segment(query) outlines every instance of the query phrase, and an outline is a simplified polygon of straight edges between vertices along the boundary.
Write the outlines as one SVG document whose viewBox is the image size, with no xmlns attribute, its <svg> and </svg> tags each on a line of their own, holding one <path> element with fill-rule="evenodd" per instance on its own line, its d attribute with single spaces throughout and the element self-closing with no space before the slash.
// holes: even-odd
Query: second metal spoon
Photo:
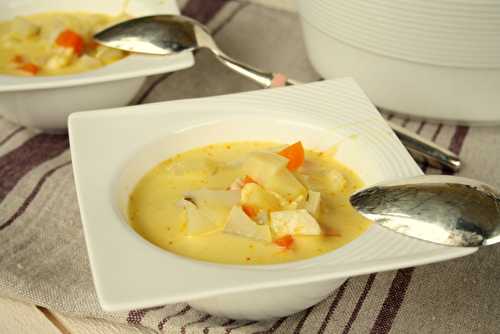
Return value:
<svg viewBox="0 0 500 334">
<path fill-rule="evenodd" d="M 351 196 L 350 200 L 353 207 L 369 219 L 396 232 L 412 237 L 448 246 L 474 246 L 489 245 L 500 242 L 500 193 L 489 185 L 470 179 L 459 177 L 440 175 L 432 175 L 385 182 L 360 191 Z"/>
</svg>

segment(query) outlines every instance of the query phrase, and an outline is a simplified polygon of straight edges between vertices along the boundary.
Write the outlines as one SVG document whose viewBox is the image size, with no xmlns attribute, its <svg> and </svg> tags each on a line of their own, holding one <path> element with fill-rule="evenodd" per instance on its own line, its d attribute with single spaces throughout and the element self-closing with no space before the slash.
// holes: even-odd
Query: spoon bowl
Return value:
<svg viewBox="0 0 500 334">
<path fill-rule="evenodd" d="M 360 191 L 352 195 L 350 199 L 352 206 L 366 217 L 382 226 L 411 237 L 449 246 L 473 247 L 492 244 L 500 242 L 500 194 L 489 185 L 470 179 L 459 177 L 440 175 L 424 176 L 382 183 Z"/>
<path fill-rule="evenodd" d="M 174 54 L 185 51 L 193 51 L 199 48 L 198 37 L 203 34 L 208 35 L 205 27 L 193 20 L 186 17 L 175 15 L 156 15 L 131 19 L 112 26 L 96 34 L 93 38 L 98 42 L 106 46 L 132 52 L 159 55 L 167 55 Z"/>
</svg>

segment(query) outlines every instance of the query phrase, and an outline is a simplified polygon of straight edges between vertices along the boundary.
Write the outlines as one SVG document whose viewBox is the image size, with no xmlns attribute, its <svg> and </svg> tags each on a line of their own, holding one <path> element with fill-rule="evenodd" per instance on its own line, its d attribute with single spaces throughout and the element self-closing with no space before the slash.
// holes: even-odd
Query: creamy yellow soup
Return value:
<svg viewBox="0 0 500 334">
<path fill-rule="evenodd" d="M 256 152 L 278 152 L 284 145 L 266 142 L 236 142 L 232 143 L 211 145 L 182 153 L 162 162 L 146 174 L 137 184 L 129 199 L 129 222 L 136 232 L 157 246 L 176 254 L 200 260 L 229 264 L 274 264 L 310 258 L 331 251 L 344 245 L 356 238 L 366 230 L 370 223 L 355 211 L 351 206 L 348 199 L 351 194 L 362 186 L 362 182 L 356 174 L 327 154 L 305 149 L 305 161 L 299 169 L 291 173 L 309 191 L 321 194 L 321 201 L 315 218 L 320 228 L 320 235 L 300 235 L 300 228 L 295 228 L 292 233 L 299 231 L 297 235 L 293 235 L 293 243 L 289 248 L 275 243 L 282 238 L 271 229 L 272 241 L 257 240 L 233 233 L 227 233 L 227 221 L 219 225 L 215 229 L 199 235 L 188 235 L 186 209 L 179 204 L 189 192 L 198 189 L 227 190 L 245 178 L 245 159 Z M 284 206 L 292 205 L 292 209 L 300 209 L 300 204 L 295 205 L 291 199 Z M 274 224 L 274 218 L 270 222 L 268 218 L 258 228 L 267 228 L 264 224 Z M 296 212 L 306 213 L 311 218 L 304 208 Z M 277 212 L 265 212 L 270 216 Z M 251 186 L 258 187 L 258 182 Z M 313 229 L 312 233 L 319 232 Z M 331 177 L 333 171 L 333 183 Z"/>
<path fill-rule="evenodd" d="M 93 34 L 108 25 L 126 19 L 124 15 L 112 16 L 98 13 L 76 12 L 48 12 L 27 16 L 19 16 L 9 21 L 0 22 L 0 74 L 28 76 L 72 74 L 98 68 L 112 63 L 125 57 L 126 52 L 97 45 L 92 38 Z"/>
</svg>

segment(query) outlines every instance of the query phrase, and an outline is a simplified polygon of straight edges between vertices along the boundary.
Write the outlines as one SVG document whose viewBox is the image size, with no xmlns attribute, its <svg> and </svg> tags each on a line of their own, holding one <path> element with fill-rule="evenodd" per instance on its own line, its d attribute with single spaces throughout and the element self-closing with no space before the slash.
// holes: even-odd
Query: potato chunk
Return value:
<svg viewBox="0 0 500 334">
<path fill-rule="evenodd" d="M 241 190 L 243 187 L 243 180 L 241 178 L 237 178 L 230 184 L 229 189 L 230 190 Z"/>
<path fill-rule="evenodd" d="M 280 203 L 277 197 L 271 193 L 266 191 L 263 187 L 258 184 L 254 183 L 248 183 L 242 188 L 241 193 L 241 201 L 242 205 L 247 205 L 255 208 L 262 209 L 269 211 L 275 211 L 280 209 Z"/>
<path fill-rule="evenodd" d="M 225 221 L 229 211 L 233 206 L 239 203 L 241 196 L 241 192 L 237 190 L 230 191 L 201 189 L 188 192 L 184 194 L 185 199 L 194 203 L 203 215 L 217 225 L 222 226 Z"/>
<path fill-rule="evenodd" d="M 308 196 L 305 207 L 308 212 L 314 217 L 317 219 L 319 218 L 320 210 L 320 204 L 321 194 L 322 193 L 310 190 L 308 192 Z"/>
<path fill-rule="evenodd" d="M 290 235 L 321 235 L 321 228 L 312 215 L 305 209 L 301 209 L 299 210 L 276 211 L 271 213 L 271 228 L 278 237 L 289 234 Z"/>
<path fill-rule="evenodd" d="M 54 49 L 51 57 L 47 61 L 44 68 L 51 70 L 57 70 L 63 68 L 71 63 L 75 56 L 73 49 L 67 48 L 58 47 Z"/>
<path fill-rule="evenodd" d="M 271 242 L 272 239 L 270 230 L 268 225 L 259 225 L 247 216 L 240 206 L 234 206 L 231 210 L 228 217 L 227 222 L 224 228 L 224 232 L 227 233 L 236 235 L 251 239 L 259 240 L 260 241 Z"/>
<path fill-rule="evenodd" d="M 306 189 L 286 167 L 289 160 L 277 154 L 269 152 L 252 152 L 243 165 L 243 170 L 245 174 L 249 176 L 266 189 L 277 193 L 287 199 L 292 200 L 301 195 L 306 195 Z"/>
<path fill-rule="evenodd" d="M 276 174 L 287 166 L 288 162 L 287 158 L 271 152 L 252 152 L 244 162 L 242 167 L 244 172 L 260 183 L 264 180 Z M 251 173 L 259 177 L 254 177 L 249 173 Z"/>
<path fill-rule="evenodd" d="M 291 210 L 304 209 L 306 205 L 306 197 L 307 196 L 301 195 L 292 200 L 286 200 L 288 201 L 282 203 L 282 211 L 287 210 Z"/>
<path fill-rule="evenodd" d="M 99 60 L 93 57 L 92 57 L 85 54 L 78 59 L 78 65 L 85 68 L 93 68 L 100 67 L 102 64 Z"/>
<path fill-rule="evenodd" d="M 292 201 L 301 196 L 306 196 L 307 190 L 295 177 L 292 172 L 287 169 L 283 169 L 264 183 L 262 185 L 266 188 L 279 194 L 287 199 Z"/>
<path fill-rule="evenodd" d="M 187 224 L 187 236 L 193 236 L 209 232 L 219 228 L 215 221 L 208 218 L 203 213 L 195 204 L 190 201 L 183 199 L 178 204 L 185 209 Z"/>
</svg>

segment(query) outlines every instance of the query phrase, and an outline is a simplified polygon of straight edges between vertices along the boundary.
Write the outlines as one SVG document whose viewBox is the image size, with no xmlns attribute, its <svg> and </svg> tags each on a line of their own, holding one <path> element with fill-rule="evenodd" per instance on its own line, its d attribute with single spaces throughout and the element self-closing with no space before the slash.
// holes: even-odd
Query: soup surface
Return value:
<svg viewBox="0 0 500 334">
<path fill-rule="evenodd" d="M 348 201 L 349 195 L 362 186 L 362 182 L 355 173 L 336 161 L 330 153 L 304 150 L 300 142 L 289 146 L 266 142 L 237 142 L 211 145 L 182 153 L 157 165 L 139 181 L 129 199 L 129 220 L 132 227 L 147 240 L 168 251 L 191 258 L 213 262 L 231 264 L 274 264 L 310 258 L 333 250 L 353 240 L 365 231 L 371 223 L 355 211 Z"/>
<path fill-rule="evenodd" d="M 108 25 L 127 18 L 123 16 L 109 16 L 104 14 L 80 12 L 47 12 L 23 17 L 19 16 L 10 21 L 0 22 L 0 74 L 33 76 L 34 75 L 56 75 L 76 73 L 91 70 L 109 64 L 125 57 L 126 53 L 118 50 L 98 45 L 92 40 L 93 34 Z"/>
</svg>

